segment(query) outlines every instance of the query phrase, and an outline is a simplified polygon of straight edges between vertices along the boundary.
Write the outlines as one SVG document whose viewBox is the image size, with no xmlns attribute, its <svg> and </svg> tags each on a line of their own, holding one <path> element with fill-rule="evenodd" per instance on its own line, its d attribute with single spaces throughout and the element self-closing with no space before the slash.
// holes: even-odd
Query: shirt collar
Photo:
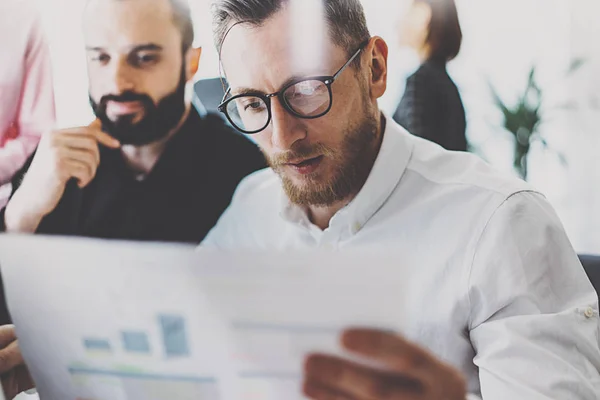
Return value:
<svg viewBox="0 0 600 400">
<path fill-rule="evenodd" d="M 386 125 L 380 150 L 369 176 L 363 187 L 355 198 L 345 207 L 335 214 L 331 221 L 328 229 L 345 230 L 352 235 L 358 233 L 362 228 L 384 204 L 396 188 L 406 169 L 413 150 L 413 142 L 408 138 L 409 134 L 392 119 L 385 115 Z M 305 209 L 290 202 L 286 195 L 282 192 L 282 202 L 281 217 L 289 222 L 301 225 L 309 229 L 312 228 Z"/>
</svg>

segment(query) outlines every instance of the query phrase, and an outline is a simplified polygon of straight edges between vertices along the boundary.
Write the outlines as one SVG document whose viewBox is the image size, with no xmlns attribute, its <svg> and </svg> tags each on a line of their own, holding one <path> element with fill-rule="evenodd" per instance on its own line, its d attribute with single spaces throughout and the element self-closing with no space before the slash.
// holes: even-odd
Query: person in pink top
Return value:
<svg viewBox="0 0 600 400">
<path fill-rule="evenodd" d="M 31 0 L 1 0 L 0 5 L 0 186 L 8 183 L 16 172 L 20 169 L 36 148 L 43 132 L 53 129 L 55 122 L 55 112 L 54 95 L 49 50 L 42 31 L 39 15 Z M 4 200 L 0 197 L 0 203 Z"/>
</svg>

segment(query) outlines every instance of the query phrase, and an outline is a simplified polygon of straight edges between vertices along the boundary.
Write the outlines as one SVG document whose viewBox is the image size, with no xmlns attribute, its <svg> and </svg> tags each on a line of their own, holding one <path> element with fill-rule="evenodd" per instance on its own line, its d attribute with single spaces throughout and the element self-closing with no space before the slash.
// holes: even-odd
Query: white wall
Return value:
<svg viewBox="0 0 600 400">
<path fill-rule="evenodd" d="M 600 0 L 572 0 L 571 25 L 571 53 L 578 56 L 582 55 L 588 58 L 589 64 L 566 90 L 570 95 L 584 99 L 592 99 L 595 107 L 567 113 L 562 118 L 562 125 L 555 131 L 556 135 L 562 137 L 569 162 L 569 168 L 563 174 L 563 179 L 566 183 L 566 189 L 555 196 L 557 206 L 563 214 L 565 223 L 573 241 L 576 246 L 587 251 L 600 253 L 600 77 L 600 19 Z"/>
<path fill-rule="evenodd" d="M 465 50 L 452 66 L 451 70 L 463 94 L 468 114 L 470 139 L 494 165 L 507 171 L 511 171 L 512 138 L 490 129 L 490 122 L 498 122 L 502 116 L 490 105 L 485 79 L 489 78 L 505 99 L 514 98 L 524 86 L 529 68 L 533 65 L 538 66 L 541 87 L 547 89 L 547 102 L 553 104 L 577 100 L 582 106 L 578 111 L 558 110 L 548 114 L 549 119 L 540 128 L 552 146 L 563 152 L 568 162 L 567 166 L 562 165 L 554 153 L 534 148 L 530 163 L 530 181 L 547 196 L 556 208 L 577 250 L 600 253 L 600 162 L 597 154 L 600 149 L 600 137 L 597 126 L 600 122 L 600 110 L 590 111 L 589 104 L 593 96 L 599 93 L 600 47 L 597 42 L 600 37 L 600 26 L 597 21 L 600 10 L 600 2 L 592 0 L 514 0 L 492 1 L 459 0 L 459 8 L 465 32 Z M 571 60 L 581 57 L 588 62 L 571 80 L 562 78 Z"/>
<path fill-rule="evenodd" d="M 576 78 L 555 86 L 551 94 L 553 101 L 582 98 L 600 94 L 600 83 L 597 77 L 600 70 L 600 23 L 600 0 L 457 0 L 465 38 L 460 57 L 450 65 L 450 72 L 461 90 L 467 110 L 469 139 L 481 150 L 481 154 L 499 169 L 511 172 L 512 141 L 509 135 L 491 128 L 502 118 L 492 105 L 487 84 L 488 78 L 506 99 L 515 99 L 525 82 L 528 70 L 534 63 L 539 66 L 541 85 L 547 87 L 560 76 L 572 56 L 584 56 L 590 61 Z M 600 147 L 600 111 L 579 111 L 554 113 L 553 120 L 542 127 L 552 145 L 564 151 L 569 165 L 564 168 L 552 154 L 535 149 L 530 167 L 532 183 L 545 193 L 557 209 L 577 250 L 600 253 L 600 165 L 598 154 Z M 53 57 L 59 125 L 64 126 L 86 123 L 92 118 L 87 102 L 87 82 L 80 22 L 81 8 L 85 0 L 39 0 L 46 23 Z M 363 0 L 372 33 L 383 36 L 390 45 L 390 64 L 391 70 L 388 94 L 380 102 L 385 111 L 392 111 L 402 92 L 404 79 L 416 65 L 415 60 L 396 49 L 395 24 L 399 7 L 407 0 Z M 212 48 L 209 0 L 191 0 L 198 34 L 197 43 L 205 48 L 198 78 L 217 76 L 217 56 Z"/>
<path fill-rule="evenodd" d="M 46 33 L 50 46 L 54 77 L 58 124 L 62 127 L 84 124 L 89 122 L 92 118 L 92 114 L 88 104 L 87 89 L 87 79 L 86 62 L 82 32 L 81 16 L 85 0 L 37 0 L 42 16 Z"/>
</svg>

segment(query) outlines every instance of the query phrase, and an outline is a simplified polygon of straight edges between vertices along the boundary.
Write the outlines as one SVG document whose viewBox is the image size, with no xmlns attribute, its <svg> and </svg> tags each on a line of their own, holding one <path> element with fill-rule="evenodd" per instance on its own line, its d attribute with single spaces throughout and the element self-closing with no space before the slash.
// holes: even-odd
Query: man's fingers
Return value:
<svg viewBox="0 0 600 400">
<path fill-rule="evenodd" d="M 95 130 L 95 136 L 99 143 L 111 148 L 115 149 L 120 148 L 121 145 L 119 141 L 106 133 L 100 130 Z"/>
<path fill-rule="evenodd" d="M 97 148 L 98 142 L 95 137 L 95 135 L 79 134 L 66 134 L 62 133 L 57 135 L 54 139 L 54 144 L 72 148 L 85 149 L 90 149 Z"/>
<path fill-rule="evenodd" d="M 79 127 L 64 129 L 60 131 L 56 132 L 56 134 L 63 136 L 69 137 L 74 136 L 81 136 L 93 138 L 97 142 L 111 148 L 119 148 L 121 145 L 119 141 L 101 130 L 100 127 L 96 127 L 93 123 L 92 125 L 84 127 Z"/>
<path fill-rule="evenodd" d="M 370 400 L 404 400 L 423 392 L 423 386 L 417 381 L 392 372 L 374 369 L 332 356 L 322 355 L 312 355 L 306 360 L 305 371 L 307 383 L 313 382 L 334 392 L 347 394 L 351 398 Z"/>
<path fill-rule="evenodd" d="M 99 118 L 97 118 L 88 125 L 88 127 L 93 129 L 100 130 L 102 129 L 102 123 Z"/>
<path fill-rule="evenodd" d="M 55 141 L 55 145 L 59 146 L 59 148 L 70 150 L 76 150 L 90 152 L 94 157 L 95 162 L 98 163 L 100 162 L 100 155 L 98 147 L 98 143 L 95 137 L 86 136 L 82 135 L 63 135 L 56 138 Z"/>
<path fill-rule="evenodd" d="M 99 155 L 95 152 L 88 150 L 83 150 L 71 148 L 64 148 L 59 151 L 59 155 L 60 159 L 65 161 L 70 160 L 78 161 L 88 166 L 90 170 L 95 171 L 99 163 Z"/>
<path fill-rule="evenodd" d="M 419 382 L 429 393 L 439 390 L 447 394 L 447 398 L 462 398 L 466 390 L 466 381 L 460 372 L 450 365 L 440 360 L 426 350 L 391 332 L 368 329 L 349 329 L 342 335 L 342 343 L 344 347 L 358 355 L 369 358 L 381 364 L 392 373 L 396 373 Z"/>
<path fill-rule="evenodd" d="M 317 382 L 311 381 L 306 381 L 303 386 L 303 391 L 304 395 L 313 400 L 354 400 L 354 398 L 350 397 L 346 394 L 339 392 L 337 392 L 325 386 L 323 386 Z"/>
<path fill-rule="evenodd" d="M 100 129 L 93 128 L 90 126 L 80 126 L 78 127 L 74 127 L 62 129 L 54 132 L 52 133 L 63 135 L 82 135 L 95 136 L 94 132 Z"/>
<path fill-rule="evenodd" d="M 20 365 L 25 364 L 17 341 L 14 341 L 5 347 L 0 350 L 0 374 L 3 374 L 11 370 Z"/>
<path fill-rule="evenodd" d="M 342 345 L 350 351 L 356 354 L 373 359 L 383 364 L 396 372 L 414 374 L 420 369 L 427 368 L 433 364 L 437 364 L 437 360 L 427 351 L 399 336 L 393 333 L 379 330 L 367 329 L 349 329 L 344 332 L 342 336 Z"/>
<path fill-rule="evenodd" d="M 0 326 L 0 349 L 1 349 L 7 346 L 11 343 L 16 340 L 16 334 L 14 325 L 2 325 L 4 326 Z"/>
<path fill-rule="evenodd" d="M 96 170 L 96 166 L 73 159 L 69 159 L 64 161 L 64 166 L 65 170 L 64 172 L 68 178 L 75 178 L 77 181 L 80 188 L 86 187 L 93 179 L 95 176 Z"/>
</svg>

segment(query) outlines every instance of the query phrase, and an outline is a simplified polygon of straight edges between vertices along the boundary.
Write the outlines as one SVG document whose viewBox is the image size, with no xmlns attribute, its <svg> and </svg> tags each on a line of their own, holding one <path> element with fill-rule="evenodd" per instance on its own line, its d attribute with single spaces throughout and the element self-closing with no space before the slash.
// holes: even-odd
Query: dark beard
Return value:
<svg viewBox="0 0 600 400">
<path fill-rule="evenodd" d="M 183 67 L 178 85 L 174 92 L 164 97 L 155 105 L 152 99 L 147 95 L 128 91 L 118 95 L 107 95 L 102 97 L 98 104 L 89 96 L 90 104 L 96 116 L 102 123 L 102 130 L 118 140 L 124 145 L 142 146 L 164 139 L 180 121 L 185 111 L 185 93 L 186 79 L 185 68 Z M 109 119 L 106 113 L 107 101 L 127 102 L 136 101 L 142 104 L 144 112 L 143 118 L 137 123 L 131 122 L 136 116 L 123 116 L 114 121 Z"/>
</svg>

